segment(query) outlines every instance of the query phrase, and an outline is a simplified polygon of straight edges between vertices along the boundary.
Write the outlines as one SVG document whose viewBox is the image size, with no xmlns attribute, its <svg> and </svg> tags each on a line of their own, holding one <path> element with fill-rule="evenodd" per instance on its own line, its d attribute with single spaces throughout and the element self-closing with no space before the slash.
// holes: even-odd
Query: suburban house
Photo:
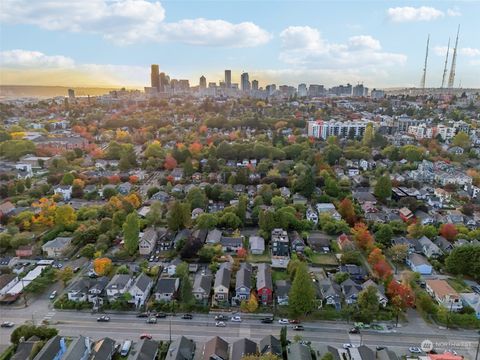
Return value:
<svg viewBox="0 0 480 360">
<path fill-rule="evenodd" d="M 205 360 L 228 360 L 229 354 L 228 350 L 229 346 L 228 342 L 221 338 L 216 336 L 206 342 L 204 346 L 203 354 L 202 359 Z"/>
<path fill-rule="evenodd" d="M 416 253 L 410 253 L 407 258 L 406 261 L 407 265 L 413 270 L 411 271 L 417 272 L 422 275 L 431 275 L 432 273 L 432 266 L 424 256 Z"/>
<path fill-rule="evenodd" d="M 63 200 L 64 201 L 68 201 L 71 199 L 72 195 L 72 186 L 70 185 L 62 185 L 54 188 L 54 194 L 57 194 L 61 196 Z"/>
<path fill-rule="evenodd" d="M 88 297 L 88 291 L 90 287 L 90 279 L 81 278 L 70 286 L 67 291 L 67 296 L 68 300 L 78 302 L 86 302 Z"/>
<path fill-rule="evenodd" d="M 139 242 L 139 254 L 144 256 L 148 256 L 154 249 L 155 248 L 158 237 L 157 231 L 152 227 L 146 229 L 141 235 Z"/>
<path fill-rule="evenodd" d="M 441 249 L 427 237 L 426 236 L 422 236 L 422 237 L 418 239 L 418 241 L 422 249 L 422 253 L 428 258 L 436 258 L 442 255 L 443 253 Z"/>
<path fill-rule="evenodd" d="M 229 291 L 231 275 L 231 265 L 228 263 L 223 263 L 218 270 L 215 275 L 214 288 L 214 296 L 213 298 L 215 303 L 227 303 L 229 299 Z"/>
<path fill-rule="evenodd" d="M 448 254 L 454 249 L 454 245 L 442 236 L 437 236 L 437 237 L 434 243 L 445 253 Z"/>
<path fill-rule="evenodd" d="M 434 279 L 432 280 L 426 280 L 426 290 L 435 300 L 439 304 L 451 311 L 458 311 L 462 309 L 463 305 L 460 296 L 450 285 L 446 280 L 440 279 Z"/>
<path fill-rule="evenodd" d="M 282 348 L 281 343 L 279 339 L 271 335 L 266 336 L 260 340 L 259 345 L 259 351 L 261 355 L 267 354 L 271 354 L 276 355 L 280 357 L 282 356 Z"/>
<path fill-rule="evenodd" d="M 235 252 L 239 250 L 241 248 L 243 248 L 243 238 L 241 237 L 228 237 L 222 236 L 220 240 L 220 245 L 221 243 L 223 252 Z"/>
<path fill-rule="evenodd" d="M 73 340 L 69 346 L 62 360 L 87 360 L 90 356 L 92 345 L 91 339 L 87 337 L 80 335 Z"/>
<path fill-rule="evenodd" d="M 154 296 L 156 301 L 164 301 L 168 302 L 174 299 L 178 291 L 180 283 L 180 278 L 159 278 L 156 287 L 154 291 Z"/>
<path fill-rule="evenodd" d="M 370 279 L 366 281 L 362 284 L 363 291 L 364 290 L 371 286 L 375 288 L 377 293 L 378 302 L 382 307 L 386 307 L 388 300 L 387 296 L 385 294 L 385 290 L 383 285 L 380 285 L 374 282 L 374 281 Z"/>
<path fill-rule="evenodd" d="M 288 305 L 289 297 L 289 293 L 291 286 L 291 285 L 290 281 L 286 280 L 277 280 L 275 283 L 275 293 L 278 305 Z"/>
<path fill-rule="evenodd" d="M 153 286 L 153 282 L 151 278 L 142 272 L 135 280 L 130 288 L 128 292 L 133 296 L 129 302 L 135 304 L 136 308 L 143 306 L 147 300 L 150 294 L 150 292 Z"/>
<path fill-rule="evenodd" d="M 175 258 L 170 262 L 166 268 L 168 276 L 174 276 L 176 273 L 176 269 L 178 265 L 182 263 L 181 259 L 177 258 Z"/>
<path fill-rule="evenodd" d="M 215 244 L 219 243 L 222 237 L 222 233 L 220 230 L 216 229 L 213 229 L 209 231 L 207 235 L 206 242 L 208 244 Z"/>
<path fill-rule="evenodd" d="M 34 360 L 58 360 L 62 359 L 67 350 L 67 344 L 64 338 L 58 335 L 56 335 L 47 342 L 40 351 L 34 358 Z"/>
<path fill-rule="evenodd" d="M 337 239 L 337 244 L 340 250 L 342 251 L 346 251 L 355 249 L 355 245 L 353 241 L 351 240 L 349 236 L 345 234 L 341 234 Z"/>
<path fill-rule="evenodd" d="M 319 223 L 318 222 L 318 215 L 316 211 L 314 210 L 309 206 L 306 210 L 306 218 L 307 220 L 312 222 L 315 224 Z"/>
<path fill-rule="evenodd" d="M 116 350 L 115 344 L 115 340 L 110 338 L 106 337 L 94 343 L 92 351 L 92 355 L 90 360 L 112 360 Z"/>
<path fill-rule="evenodd" d="M 272 267 L 282 268 L 286 268 L 288 264 L 289 260 L 290 253 L 289 248 L 289 241 L 287 232 L 285 230 L 278 228 L 272 230 L 271 235 L 271 239 L 270 244 L 271 242 L 272 262 Z"/>
<path fill-rule="evenodd" d="M 232 300 L 239 303 L 250 298 L 250 294 L 252 287 L 252 267 L 249 263 L 243 262 L 240 267 L 236 274 L 235 296 Z"/>
<path fill-rule="evenodd" d="M 319 203 L 317 204 L 316 205 L 316 209 L 318 213 L 318 214 L 320 218 L 322 214 L 326 214 L 330 215 L 333 219 L 337 220 L 341 220 L 342 218 L 341 216 L 336 209 L 334 204 L 332 203 Z"/>
<path fill-rule="evenodd" d="M 480 294 L 474 293 L 460 293 L 464 306 L 468 306 L 475 310 L 475 314 L 477 319 L 480 319 Z"/>
<path fill-rule="evenodd" d="M 119 297 L 128 292 L 133 282 L 133 278 L 129 275 L 125 274 L 116 274 L 111 280 L 108 284 L 106 288 L 106 293 L 109 301 L 115 301 Z"/>
<path fill-rule="evenodd" d="M 298 233 L 297 231 L 293 231 L 289 234 L 290 242 L 290 247 L 292 252 L 300 253 L 304 253 L 303 252 L 306 246 L 304 241 Z"/>
<path fill-rule="evenodd" d="M 271 268 L 270 264 L 263 263 L 258 264 L 256 281 L 256 285 L 258 300 L 263 304 L 271 304 L 273 297 L 273 292 L 272 275 Z"/>
<path fill-rule="evenodd" d="M 23 257 L 29 257 L 33 255 L 33 246 L 31 245 L 22 245 L 24 246 L 19 246 L 15 251 L 15 255 L 18 257 L 22 258 Z"/>
<path fill-rule="evenodd" d="M 287 350 L 287 360 L 312 360 L 312 357 L 310 347 L 299 342 L 293 342 L 292 344 L 288 345 Z"/>
<path fill-rule="evenodd" d="M 4 295 L 18 283 L 18 276 L 15 274 L 3 274 L 1 275 L 0 276 L 0 296 Z"/>
<path fill-rule="evenodd" d="M 357 302 L 359 292 L 362 290 L 362 286 L 359 285 L 349 278 L 340 284 L 341 289 L 345 299 L 346 304 L 353 304 Z"/>
<path fill-rule="evenodd" d="M 405 222 L 409 222 L 413 220 L 414 219 L 414 215 L 412 211 L 405 207 L 404 207 L 400 209 L 399 210 L 399 215 L 401 219 Z"/>
<path fill-rule="evenodd" d="M 166 356 L 164 360 L 193 360 L 196 346 L 194 341 L 185 337 L 186 336 L 181 336 L 173 341 L 170 345 Z"/>
<path fill-rule="evenodd" d="M 72 240 L 72 237 L 58 237 L 42 245 L 42 250 L 48 257 L 53 258 L 57 258 L 63 255 L 70 245 Z"/>
<path fill-rule="evenodd" d="M 192 292 L 195 299 L 199 302 L 207 303 L 209 299 L 212 286 L 212 275 L 196 274 L 194 280 Z"/>
<path fill-rule="evenodd" d="M 323 303 L 323 305 L 329 305 L 334 306 L 336 310 L 340 310 L 341 308 L 342 294 L 342 290 L 340 286 L 330 278 L 326 278 L 319 281 L 319 285 Z"/>
<path fill-rule="evenodd" d="M 156 360 L 159 350 L 159 342 L 147 339 L 142 339 L 137 343 L 135 343 L 129 353 L 128 360 Z"/>
<path fill-rule="evenodd" d="M 249 246 L 251 254 L 256 255 L 261 255 L 264 253 L 265 249 L 265 241 L 263 237 L 257 236 L 250 236 L 249 241 Z"/>
<path fill-rule="evenodd" d="M 342 272 L 348 273 L 352 279 L 359 281 L 364 281 L 367 275 L 367 274 L 364 268 L 355 264 L 344 264 L 339 267 L 339 271 Z"/>
<path fill-rule="evenodd" d="M 254 355 L 258 353 L 257 344 L 253 341 L 247 338 L 243 338 L 233 342 L 231 349 L 231 355 L 230 360 L 240 360 L 249 355 Z"/>
</svg>

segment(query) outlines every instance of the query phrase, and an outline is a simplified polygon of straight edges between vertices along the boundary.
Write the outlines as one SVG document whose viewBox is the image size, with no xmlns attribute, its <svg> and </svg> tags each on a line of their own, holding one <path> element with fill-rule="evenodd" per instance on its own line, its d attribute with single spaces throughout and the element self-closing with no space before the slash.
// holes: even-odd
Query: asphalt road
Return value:
<svg viewBox="0 0 480 360">
<path fill-rule="evenodd" d="M 212 337 L 218 335 L 231 342 L 245 336 L 257 342 L 263 337 L 270 334 L 278 336 L 282 325 L 277 323 L 269 324 L 263 324 L 258 320 L 244 320 L 240 323 L 226 322 L 227 326 L 223 328 L 215 327 L 215 323 L 212 315 L 194 315 L 193 320 L 184 320 L 179 316 L 172 316 L 165 319 L 158 319 L 158 324 L 147 324 L 144 318 L 137 318 L 133 315 L 127 314 L 109 314 L 111 321 L 107 323 L 97 322 L 98 314 L 92 314 L 83 312 L 57 311 L 51 309 L 39 314 L 37 310 L 32 319 L 38 324 L 45 318 L 65 336 L 77 336 L 81 334 L 96 339 L 108 336 L 119 341 L 130 339 L 137 340 L 142 333 L 149 333 L 154 339 L 165 340 L 170 339 L 170 330 L 172 339 L 185 335 L 199 343 L 203 343 Z M 410 346 L 420 346 L 421 340 L 428 339 L 434 343 L 437 350 L 453 349 L 471 359 L 474 358 L 478 337 L 474 332 L 433 329 L 429 332 L 424 328 L 411 327 L 399 328 L 393 332 L 385 333 L 363 330 L 361 336 L 348 334 L 348 329 L 352 326 L 344 323 L 328 322 L 303 323 L 305 331 L 300 332 L 294 331 L 289 325 L 288 336 L 291 340 L 295 335 L 299 335 L 305 340 L 311 341 L 314 348 L 326 344 L 340 346 L 345 343 L 351 343 L 355 345 L 364 344 L 374 346 L 387 346 L 399 354 L 406 354 Z M 3 321 L 12 321 L 18 324 L 32 321 L 30 307 L 26 309 L 2 309 L 1 313 Z M 8 344 L 12 329 L 1 329 L 0 336 L 0 345 Z M 45 305 L 44 299 L 39 299 L 31 305 L 33 310 Z"/>
</svg>

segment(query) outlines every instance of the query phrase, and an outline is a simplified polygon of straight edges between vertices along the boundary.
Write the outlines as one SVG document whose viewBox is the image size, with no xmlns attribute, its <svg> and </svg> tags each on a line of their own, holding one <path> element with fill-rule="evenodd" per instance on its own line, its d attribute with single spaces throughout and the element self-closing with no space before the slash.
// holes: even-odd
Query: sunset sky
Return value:
<svg viewBox="0 0 480 360">
<path fill-rule="evenodd" d="M 296 85 L 301 82 L 330 85 L 361 82 L 370 87 L 419 86 L 427 37 L 430 33 L 430 54 L 428 64 L 427 87 L 440 86 L 448 38 L 453 46 L 458 24 L 461 24 L 455 87 L 480 87 L 480 40 L 479 33 L 480 1 L 324 1 L 320 0 L 302 1 L 268 0 L 217 1 L 75 0 L 2 0 L 0 14 L 0 84 L 87 86 L 121 86 L 138 87 L 149 86 L 149 64 L 156 63 L 173 78 L 189 79 L 191 85 L 197 85 L 199 76 L 205 75 L 208 81 L 223 80 L 223 69 L 232 69 L 233 80 L 238 83 L 241 71 L 248 71 L 251 79 L 258 79 L 263 87 L 269 83 Z"/>
</svg>

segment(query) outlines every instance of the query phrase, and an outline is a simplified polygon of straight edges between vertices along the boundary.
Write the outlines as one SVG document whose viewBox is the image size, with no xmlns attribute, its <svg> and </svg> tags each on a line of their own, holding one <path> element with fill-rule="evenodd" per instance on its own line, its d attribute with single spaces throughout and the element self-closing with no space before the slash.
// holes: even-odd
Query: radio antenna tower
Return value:
<svg viewBox="0 0 480 360">
<path fill-rule="evenodd" d="M 447 72 L 447 67 L 449 54 L 450 38 L 449 38 L 447 47 L 447 51 L 444 66 L 443 76 L 442 79 L 441 88 L 444 88 Z"/>
<path fill-rule="evenodd" d="M 448 83 L 448 87 L 453 89 L 455 77 L 456 63 L 457 52 L 458 46 L 458 42 L 460 25 L 458 25 L 457 33 L 454 50 L 453 53 L 451 66 L 449 78 Z"/>
<path fill-rule="evenodd" d="M 426 49 L 425 60 L 424 64 L 423 73 L 420 85 L 421 89 L 425 90 L 426 75 L 427 69 L 427 65 L 429 46 L 429 39 L 430 35 L 428 35 Z"/>
</svg>

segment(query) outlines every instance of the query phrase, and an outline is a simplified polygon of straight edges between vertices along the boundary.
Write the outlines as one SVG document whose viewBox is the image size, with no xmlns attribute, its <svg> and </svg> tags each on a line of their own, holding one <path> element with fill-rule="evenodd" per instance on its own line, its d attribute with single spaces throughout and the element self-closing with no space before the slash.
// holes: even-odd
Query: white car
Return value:
<svg viewBox="0 0 480 360">
<path fill-rule="evenodd" d="M 53 300 L 54 299 L 55 299 L 57 295 L 57 291 L 55 291 L 57 290 L 53 291 L 49 297 L 49 299 Z"/>
<path fill-rule="evenodd" d="M 347 349 L 355 347 L 350 343 L 345 343 L 342 345 L 344 349 Z"/>
<path fill-rule="evenodd" d="M 289 324 L 289 320 L 287 319 L 279 319 L 278 322 L 280 324 L 284 324 L 288 325 Z"/>
<path fill-rule="evenodd" d="M 409 349 L 408 349 L 410 353 L 420 353 L 423 351 L 420 348 L 416 347 L 409 347 Z"/>
<path fill-rule="evenodd" d="M 221 321 L 217 321 L 215 324 L 216 327 L 226 327 L 226 326 L 225 322 Z"/>
<path fill-rule="evenodd" d="M 231 316 L 231 321 L 234 322 L 241 322 L 242 320 L 240 316 L 233 316 L 232 318 Z"/>
</svg>

